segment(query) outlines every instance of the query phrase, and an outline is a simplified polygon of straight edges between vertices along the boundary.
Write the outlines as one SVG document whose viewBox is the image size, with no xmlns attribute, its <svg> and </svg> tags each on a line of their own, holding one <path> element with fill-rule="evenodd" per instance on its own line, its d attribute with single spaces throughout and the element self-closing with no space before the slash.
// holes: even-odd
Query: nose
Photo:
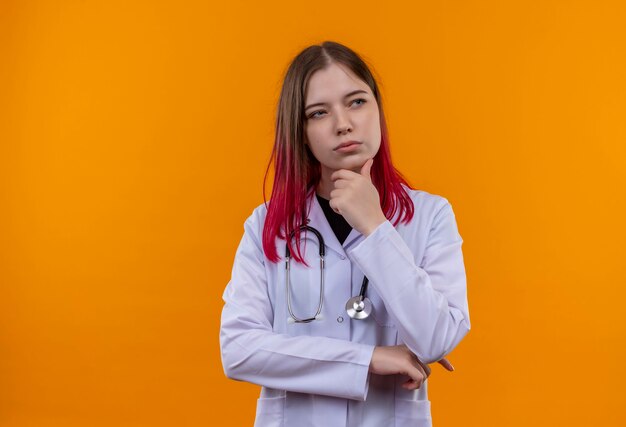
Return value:
<svg viewBox="0 0 626 427">
<path fill-rule="evenodd" d="M 349 115 L 345 112 L 341 112 L 337 114 L 337 134 L 340 135 L 347 133 L 352 131 L 352 125 L 349 119 Z"/>
</svg>

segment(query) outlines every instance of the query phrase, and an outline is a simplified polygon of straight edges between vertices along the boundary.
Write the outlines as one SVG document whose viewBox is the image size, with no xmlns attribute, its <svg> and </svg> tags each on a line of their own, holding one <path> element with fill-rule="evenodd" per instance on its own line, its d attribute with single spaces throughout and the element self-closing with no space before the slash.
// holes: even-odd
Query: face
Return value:
<svg viewBox="0 0 626 427">
<path fill-rule="evenodd" d="M 341 64 L 332 63 L 327 67 L 317 71 L 310 77 L 305 96 L 305 129 L 306 143 L 315 157 L 321 164 L 323 174 L 340 169 L 348 169 L 358 172 L 365 162 L 377 153 L 381 142 L 381 134 L 378 105 L 370 88 L 350 70 Z M 341 149 L 336 148 L 341 144 L 349 141 L 356 141 L 355 145 Z"/>
</svg>

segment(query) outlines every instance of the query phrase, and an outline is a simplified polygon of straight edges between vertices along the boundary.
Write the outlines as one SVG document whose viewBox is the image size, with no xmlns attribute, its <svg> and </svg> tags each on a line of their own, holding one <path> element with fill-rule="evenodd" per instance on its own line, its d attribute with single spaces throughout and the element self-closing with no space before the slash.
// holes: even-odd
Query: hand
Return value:
<svg viewBox="0 0 626 427">
<path fill-rule="evenodd" d="M 424 364 L 404 345 L 396 346 L 377 346 L 374 350 L 369 370 L 373 373 L 381 375 L 401 374 L 411 377 L 402 386 L 407 389 L 414 390 L 420 387 L 423 382 L 430 376 L 431 370 L 428 365 Z M 453 371 L 454 367 L 445 357 L 438 361 L 443 367 L 449 371 Z"/>
<path fill-rule="evenodd" d="M 336 212 L 342 215 L 351 226 L 365 236 L 369 235 L 381 224 L 387 220 L 380 206 L 380 198 L 378 192 L 371 179 L 370 173 L 373 162 L 373 158 L 365 162 L 361 169 L 360 173 L 345 169 L 343 169 L 333 172 L 330 177 L 334 184 L 334 188 L 330 193 L 330 206 Z"/>
<path fill-rule="evenodd" d="M 376 374 L 383 375 L 388 375 L 399 374 L 411 377 L 401 385 L 402 387 L 411 390 L 418 389 L 430 374 L 430 369 L 421 363 L 415 355 L 404 345 L 399 345 L 395 346 L 379 346 L 375 347 L 370 364 L 369 371 Z"/>
</svg>

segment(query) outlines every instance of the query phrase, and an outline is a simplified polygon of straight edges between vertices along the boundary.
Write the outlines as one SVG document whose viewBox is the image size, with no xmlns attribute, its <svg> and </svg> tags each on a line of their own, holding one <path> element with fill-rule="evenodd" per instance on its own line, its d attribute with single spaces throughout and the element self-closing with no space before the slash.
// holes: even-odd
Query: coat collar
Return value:
<svg viewBox="0 0 626 427">
<path fill-rule="evenodd" d="M 346 250 L 363 236 L 360 232 L 353 228 L 344 242 L 343 245 L 339 242 L 326 217 L 322 208 L 317 199 L 315 191 L 312 191 L 307 201 L 308 217 L 308 225 L 313 227 L 319 231 L 322 234 L 326 248 L 334 251 L 341 256 L 347 256 Z"/>
</svg>

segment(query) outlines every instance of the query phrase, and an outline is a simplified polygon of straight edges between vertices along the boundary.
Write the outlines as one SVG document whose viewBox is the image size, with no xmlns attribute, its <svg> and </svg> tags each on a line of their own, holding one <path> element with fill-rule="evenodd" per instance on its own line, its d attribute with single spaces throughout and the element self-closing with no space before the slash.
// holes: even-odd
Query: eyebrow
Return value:
<svg viewBox="0 0 626 427">
<path fill-rule="evenodd" d="M 344 99 L 359 93 L 369 94 L 364 90 L 356 90 L 349 93 L 344 96 Z M 321 103 L 317 103 L 311 104 L 305 107 L 304 111 L 308 110 L 310 108 L 317 106 L 321 106 L 326 105 L 326 103 L 320 102 Z"/>
</svg>

